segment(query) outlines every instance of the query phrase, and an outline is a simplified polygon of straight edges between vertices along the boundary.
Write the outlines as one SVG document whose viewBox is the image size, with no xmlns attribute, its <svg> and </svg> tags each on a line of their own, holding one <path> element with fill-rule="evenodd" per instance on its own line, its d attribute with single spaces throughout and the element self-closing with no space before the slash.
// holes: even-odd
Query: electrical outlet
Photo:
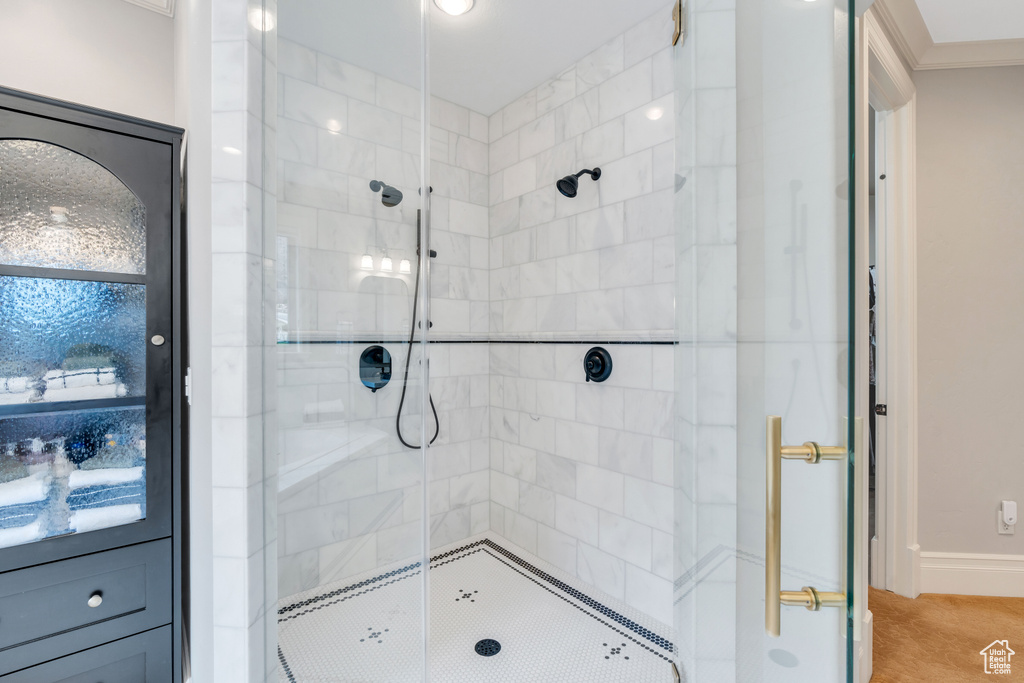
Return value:
<svg viewBox="0 0 1024 683">
<path fill-rule="evenodd" d="M 1017 518 L 1017 505 L 1015 501 L 1003 500 L 1000 504 L 997 521 L 997 530 L 1000 535 L 1013 535 Z"/>
</svg>

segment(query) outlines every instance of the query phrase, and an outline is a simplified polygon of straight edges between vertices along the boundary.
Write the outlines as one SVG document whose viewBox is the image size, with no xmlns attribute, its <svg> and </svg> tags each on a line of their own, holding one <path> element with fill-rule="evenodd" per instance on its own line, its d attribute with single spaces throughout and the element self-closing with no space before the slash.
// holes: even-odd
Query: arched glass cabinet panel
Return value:
<svg viewBox="0 0 1024 683">
<path fill-rule="evenodd" d="M 58 146 L 34 140 L 10 139 L 0 141 L 0 264 L 142 274 L 146 272 L 146 210 L 144 204 L 112 173 L 93 160 Z"/>
</svg>

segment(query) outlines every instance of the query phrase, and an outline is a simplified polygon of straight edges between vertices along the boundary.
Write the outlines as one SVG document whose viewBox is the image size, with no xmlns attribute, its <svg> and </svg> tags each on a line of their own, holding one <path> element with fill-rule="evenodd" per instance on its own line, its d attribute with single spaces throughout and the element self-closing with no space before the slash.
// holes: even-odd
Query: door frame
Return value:
<svg viewBox="0 0 1024 683">
<path fill-rule="evenodd" d="M 883 192 L 885 212 L 879 213 L 875 231 L 878 248 L 885 255 L 879 259 L 878 324 L 882 336 L 878 361 L 886 366 L 878 371 L 877 402 L 888 406 L 883 429 L 878 430 L 883 439 L 876 460 L 876 502 L 883 507 L 876 519 L 878 542 L 873 546 L 880 572 L 874 585 L 914 599 L 920 592 L 920 548 L 918 541 L 918 437 L 916 161 L 916 89 L 908 69 L 872 8 L 859 19 L 856 79 L 856 158 L 865 161 L 857 165 L 855 182 L 857 302 L 868 301 L 869 231 L 869 119 L 871 107 L 878 113 L 876 134 L 884 134 L 884 158 L 876 159 L 876 174 L 885 174 Z M 866 600 L 869 580 L 868 496 L 869 470 L 866 459 L 856 473 L 858 539 L 856 596 L 861 596 L 854 608 L 862 633 L 857 659 L 858 681 L 867 682 L 871 677 L 872 615 Z M 875 408 L 869 404 L 868 344 L 856 344 L 856 414 L 867 416 Z M 857 329 L 868 330 L 868 307 L 859 305 L 856 314 Z"/>
</svg>

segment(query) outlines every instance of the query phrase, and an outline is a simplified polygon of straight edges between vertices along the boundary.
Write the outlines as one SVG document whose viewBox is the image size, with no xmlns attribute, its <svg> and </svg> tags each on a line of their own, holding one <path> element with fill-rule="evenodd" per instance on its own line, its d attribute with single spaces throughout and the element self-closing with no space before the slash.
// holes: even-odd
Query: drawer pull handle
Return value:
<svg viewBox="0 0 1024 683">
<path fill-rule="evenodd" d="M 90 596 L 87 603 L 90 608 L 95 608 L 101 605 L 103 600 L 101 592 L 97 591 Z"/>
</svg>

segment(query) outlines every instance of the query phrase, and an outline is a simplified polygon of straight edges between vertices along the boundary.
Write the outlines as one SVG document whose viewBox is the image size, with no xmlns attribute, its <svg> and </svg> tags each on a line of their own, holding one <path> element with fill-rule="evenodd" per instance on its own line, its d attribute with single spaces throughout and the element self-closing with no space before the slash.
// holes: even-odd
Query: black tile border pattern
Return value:
<svg viewBox="0 0 1024 683">
<path fill-rule="evenodd" d="M 491 540 L 485 538 L 430 558 L 430 568 L 436 568 L 482 551 L 588 615 L 666 661 L 672 660 L 608 623 L 597 615 L 591 614 L 567 598 L 541 583 L 538 578 L 637 635 L 671 654 L 675 652 L 672 642 L 615 611 L 529 563 Z M 287 605 L 278 610 L 279 622 L 292 620 L 304 615 L 339 603 L 410 577 L 418 575 L 422 563 L 417 562 L 330 592 Z M 284 654 L 279 645 L 278 658 L 289 681 L 293 683 L 297 681 L 292 672 Z M 503 556 L 519 567 L 513 566 L 497 555 Z M 529 576 L 518 568 L 524 569 L 536 577 Z"/>
</svg>

